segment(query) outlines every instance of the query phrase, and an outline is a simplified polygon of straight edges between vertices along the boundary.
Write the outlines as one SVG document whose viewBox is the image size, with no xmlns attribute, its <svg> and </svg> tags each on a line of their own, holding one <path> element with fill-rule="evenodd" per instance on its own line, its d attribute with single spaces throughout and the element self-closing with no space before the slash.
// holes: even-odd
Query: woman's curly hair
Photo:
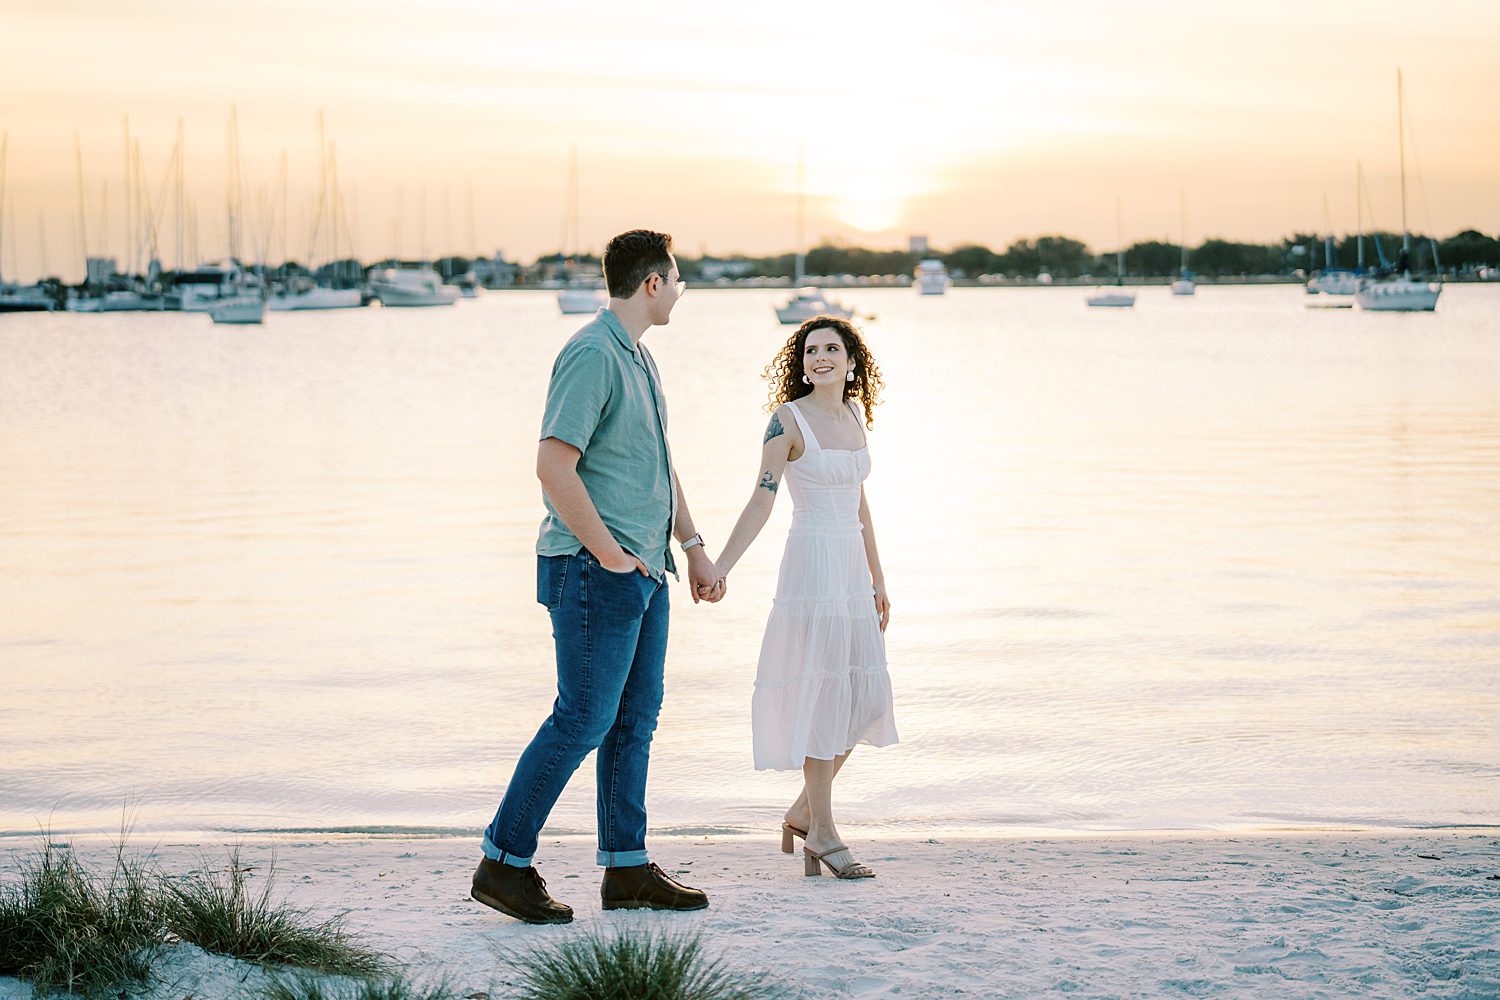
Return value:
<svg viewBox="0 0 1500 1000">
<path fill-rule="evenodd" d="M 828 315 L 812 317 L 800 325 L 765 370 L 765 376 L 771 384 L 770 399 L 767 409 L 773 411 L 779 405 L 811 394 L 814 388 L 802 380 L 804 373 L 803 360 L 806 340 L 809 334 L 818 329 L 831 328 L 838 333 L 854 365 L 854 381 L 844 383 L 844 399 L 858 398 L 864 410 L 866 428 L 873 427 L 873 410 L 883 386 L 881 374 L 867 346 L 853 324 L 846 320 Z"/>
</svg>

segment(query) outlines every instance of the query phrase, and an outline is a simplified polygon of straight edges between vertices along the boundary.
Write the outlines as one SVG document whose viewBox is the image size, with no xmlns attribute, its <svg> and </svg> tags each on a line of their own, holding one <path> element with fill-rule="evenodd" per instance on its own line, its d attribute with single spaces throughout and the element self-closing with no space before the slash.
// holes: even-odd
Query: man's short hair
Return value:
<svg viewBox="0 0 1500 1000">
<path fill-rule="evenodd" d="M 640 228 L 623 233 L 612 238 L 605 248 L 602 263 L 609 295 L 614 298 L 629 299 L 651 273 L 656 273 L 666 279 L 671 266 L 672 236 Z"/>
</svg>

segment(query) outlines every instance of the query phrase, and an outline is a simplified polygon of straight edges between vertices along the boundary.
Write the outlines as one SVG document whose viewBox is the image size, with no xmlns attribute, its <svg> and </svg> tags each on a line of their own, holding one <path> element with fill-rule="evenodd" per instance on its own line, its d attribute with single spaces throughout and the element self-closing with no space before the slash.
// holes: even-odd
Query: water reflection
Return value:
<svg viewBox="0 0 1500 1000">
<path fill-rule="evenodd" d="M 904 744 L 855 755 L 840 806 L 863 822 L 913 827 L 1227 825 L 1263 822 L 1495 822 L 1500 783 L 1495 660 L 1500 644 L 1500 405 L 1492 331 L 1500 315 L 1497 290 L 1456 286 L 1433 317 L 1310 314 L 1288 289 L 1206 289 L 1191 303 L 1145 294 L 1131 315 L 1091 315 L 1069 290 L 956 290 L 940 300 L 871 292 L 869 338 L 887 376 L 887 403 L 878 411 L 869 491 L 896 612 L 888 641 Z M 468 826 L 482 823 L 552 696 L 551 637 L 535 599 L 531 547 L 541 507 L 531 465 L 550 359 L 574 327 L 544 295 L 485 298 L 434 317 L 376 310 L 279 315 L 261 331 L 224 331 L 175 315 L 12 316 L 0 329 L 0 663 L 0 830 L 114 825 L 128 797 L 146 826 Z M 793 778 L 754 774 L 749 756 L 748 693 L 789 509 L 782 508 L 714 608 L 677 601 L 665 712 L 653 755 L 652 816 L 658 826 L 764 824 L 795 790 Z M 649 333 L 671 399 L 673 446 L 697 521 L 716 550 L 754 484 L 766 395 L 757 375 L 785 335 L 767 322 L 771 293 L 717 292 L 691 298 L 672 326 Z M 583 768 L 553 817 L 557 829 L 592 828 L 591 769 Z"/>
</svg>

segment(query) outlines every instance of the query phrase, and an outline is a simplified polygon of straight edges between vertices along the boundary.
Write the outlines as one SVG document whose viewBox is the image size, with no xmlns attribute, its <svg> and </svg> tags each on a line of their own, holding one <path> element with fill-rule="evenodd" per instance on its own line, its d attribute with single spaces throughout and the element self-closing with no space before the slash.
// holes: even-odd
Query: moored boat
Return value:
<svg viewBox="0 0 1500 1000">
<path fill-rule="evenodd" d="M 592 314 L 606 305 L 606 299 L 602 290 L 580 285 L 567 287 L 558 291 L 557 300 L 560 311 L 565 315 Z"/>
<path fill-rule="evenodd" d="M 839 302 L 828 299 L 820 289 L 808 287 L 800 289 L 796 292 L 782 305 L 776 308 L 776 315 L 781 324 L 800 324 L 818 315 L 826 315 L 842 319 L 850 319 L 853 315 L 853 310 Z"/>
<path fill-rule="evenodd" d="M 946 293 L 950 283 L 949 275 L 942 259 L 921 259 L 914 272 L 915 285 L 920 295 L 942 295 Z"/>
<path fill-rule="evenodd" d="M 208 310 L 214 323 L 235 325 L 258 324 L 263 323 L 266 309 L 266 300 L 256 292 L 223 297 L 212 304 Z"/>
<path fill-rule="evenodd" d="M 371 286 L 375 297 L 386 307 L 417 307 L 450 306 L 460 297 L 458 289 L 443 284 L 438 273 L 425 263 L 404 263 L 381 270 L 371 277 Z"/>
</svg>

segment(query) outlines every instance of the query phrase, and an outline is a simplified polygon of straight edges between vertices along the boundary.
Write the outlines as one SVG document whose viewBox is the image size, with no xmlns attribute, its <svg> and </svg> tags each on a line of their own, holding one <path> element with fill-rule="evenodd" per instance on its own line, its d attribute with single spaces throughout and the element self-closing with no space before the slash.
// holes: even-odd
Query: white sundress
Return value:
<svg viewBox="0 0 1500 1000">
<path fill-rule="evenodd" d="M 882 747 L 898 742 L 887 661 L 859 519 L 861 487 L 871 468 L 867 446 L 852 451 L 823 449 L 795 403 L 788 403 L 805 440 L 803 456 L 787 464 L 784 479 L 793 501 L 793 517 L 779 573 L 775 598 L 762 643 L 752 703 L 752 728 L 755 768 L 800 771 L 806 758 L 833 759 L 861 743 Z"/>
</svg>

